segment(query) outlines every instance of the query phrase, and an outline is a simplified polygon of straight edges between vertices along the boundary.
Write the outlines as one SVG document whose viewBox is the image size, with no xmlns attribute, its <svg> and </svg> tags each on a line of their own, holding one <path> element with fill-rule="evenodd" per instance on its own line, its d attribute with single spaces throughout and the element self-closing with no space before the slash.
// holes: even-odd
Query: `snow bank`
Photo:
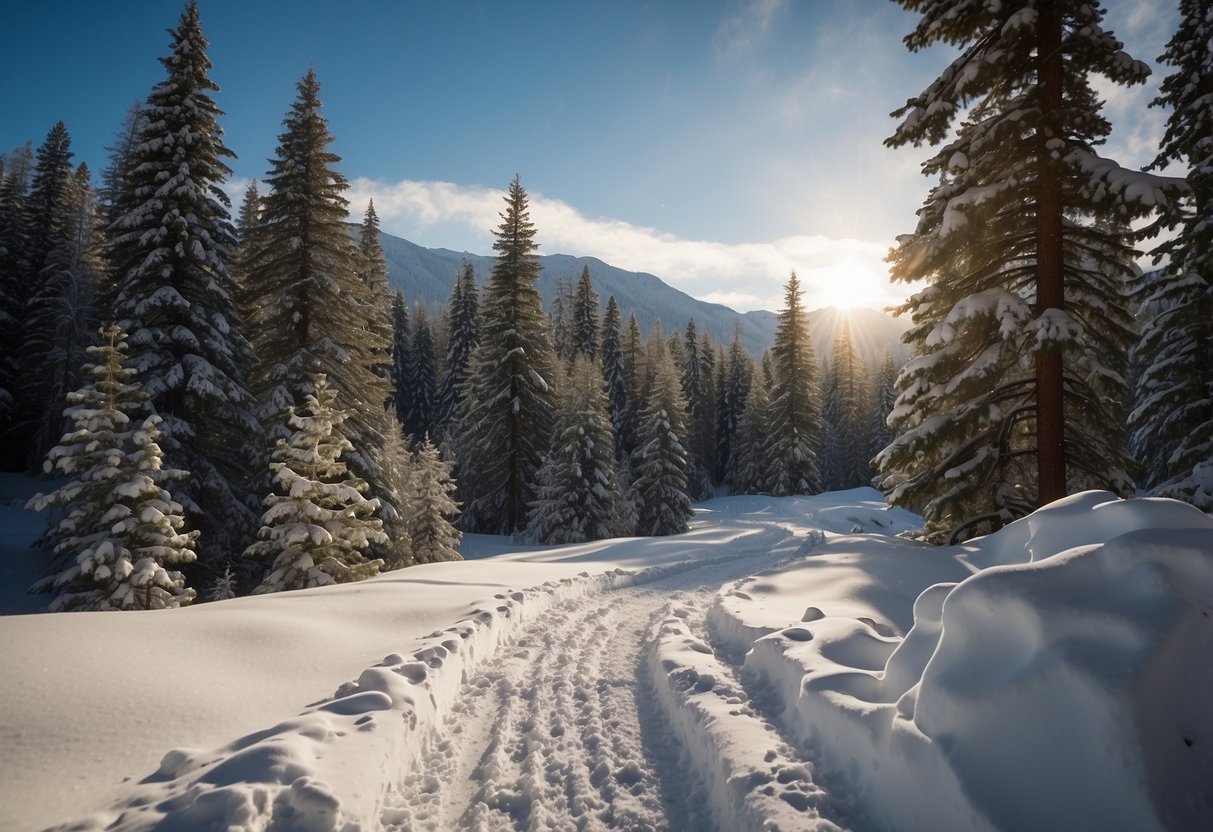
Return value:
<svg viewBox="0 0 1213 832">
<path fill-rule="evenodd" d="M 769 683 L 781 701 L 784 730 L 821 754 L 820 781 L 865 813 L 855 824 L 892 829 L 1213 829 L 1213 530 L 1213 517 L 1169 500 L 1119 500 L 1109 493 L 1087 492 L 1059 502 L 985 538 L 944 550 L 926 550 L 896 540 L 833 539 L 820 554 L 722 590 L 709 618 L 713 638 L 735 650 L 748 646 L 744 670 Z"/>
</svg>

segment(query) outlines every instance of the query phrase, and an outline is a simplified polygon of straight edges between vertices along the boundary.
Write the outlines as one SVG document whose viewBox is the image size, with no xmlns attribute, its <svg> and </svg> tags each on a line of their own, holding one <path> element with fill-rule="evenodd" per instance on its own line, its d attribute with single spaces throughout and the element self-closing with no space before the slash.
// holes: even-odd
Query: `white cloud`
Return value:
<svg viewBox="0 0 1213 832">
<path fill-rule="evenodd" d="M 833 239 L 820 235 L 798 235 L 767 242 L 736 244 L 686 239 L 616 219 L 587 217 L 568 204 L 533 192 L 529 194 L 531 217 L 537 228 L 542 252 L 597 257 L 620 268 L 651 273 L 694 297 L 727 304 L 742 311 L 761 308 L 776 310 L 782 305 L 782 289 L 790 270 L 795 269 L 803 281 L 809 308 L 847 301 L 859 305 L 879 306 L 900 301 L 907 291 L 889 284 L 883 257 L 891 243 L 853 239 Z M 488 253 L 503 204 L 504 191 L 444 182 L 403 181 L 392 184 L 357 178 L 349 191 L 352 212 L 359 216 L 368 198 L 373 198 L 384 230 L 422 244 Z"/>
<path fill-rule="evenodd" d="M 723 20 L 717 29 L 712 42 L 719 56 L 736 52 L 750 50 L 757 46 L 768 31 L 775 15 L 784 5 L 784 0 L 745 0 L 737 13 Z"/>
</svg>

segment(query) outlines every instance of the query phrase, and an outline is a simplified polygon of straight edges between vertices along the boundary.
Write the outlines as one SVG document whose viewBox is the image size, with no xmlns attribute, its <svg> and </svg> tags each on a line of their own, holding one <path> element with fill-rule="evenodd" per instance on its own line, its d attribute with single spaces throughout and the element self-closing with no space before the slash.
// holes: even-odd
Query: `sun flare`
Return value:
<svg viewBox="0 0 1213 832">
<path fill-rule="evenodd" d="M 883 306 L 888 282 L 888 276 L 873 266 L 852 259 L 848 259 L 820 270 L 816 283 L 816 297 L 819 305 L 847 310 L 859 307 L 879 308 Z"/>
</svg>

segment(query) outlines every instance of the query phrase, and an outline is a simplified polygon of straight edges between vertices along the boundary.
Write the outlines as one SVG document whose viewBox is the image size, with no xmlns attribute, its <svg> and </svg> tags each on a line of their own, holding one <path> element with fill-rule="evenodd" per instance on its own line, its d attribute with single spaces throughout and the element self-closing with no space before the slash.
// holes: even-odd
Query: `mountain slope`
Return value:
<svg viewBox="0 0 1213 832">
<path fill-rule="evenodd" d="M 586 265 L 604 306 L 607 298 L 614 294 L 625 322 L 630 312 L 635 314 L 642 332 L 647 333 L 659 319 L 666 332 L 684 328 L 688 319 L 694 318 L 700 333 L 707 331 L 716 342 L 730 343 L 735 325 L 740 324 L 742 344 L 756 358 L 773 343 L 777 319 L 774 313 L 764 310 L 741 313 L 723 305 L 698 300 L 666 284 L 653 274 L 622 270 L 596 258 L 556 254 L 540 257 L 542 268 L 537 288 L 549 303 L 559 282 L 574 283 Z M 455 275 L 465 260 L 471 263 L 481 284 L 487 280 L 495 258 L 440 248 L 427 248 L 383 232 L 381 237 L 392 286 L 404 292 L 409 304 L 419 301 L 434 309 L 448 301 Z M 861 353 L 868 362 L 881 362 L 886 349 L 892 349 L 899 362 L 904 360 L 904 347 L 898 342 L 905 325 L 874 309 L 851 310 L 852 327 Z M 837 310 L 817 310 L 809 314 L 811 333 L 820 358 L 826 359 L 840 320 Z"/>
</svg>

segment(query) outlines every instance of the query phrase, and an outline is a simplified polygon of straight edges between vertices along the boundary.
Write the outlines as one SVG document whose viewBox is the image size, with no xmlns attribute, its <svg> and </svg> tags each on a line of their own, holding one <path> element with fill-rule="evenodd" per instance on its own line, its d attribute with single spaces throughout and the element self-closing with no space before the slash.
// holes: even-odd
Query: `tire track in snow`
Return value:
<svg viewBox="0 0 1213 832">
<path fill-rule="evenodd" d="M 705 608 L 722 583 L 755 571 L 779 557 L 767 545 L 756 555 L 708 563 L 649 583 L 559 605 L 526 630 L 492 662 L 466 681 L 443 726 L 433 735 L 418 767 L 387 794 L 381 822 L 388 830 L 702 829 L 708 820 L 700 815 L 704 802 L 683 761 L 650 686 L 645 659 L 655 621 L 673 599 Z"/>
</svg>

